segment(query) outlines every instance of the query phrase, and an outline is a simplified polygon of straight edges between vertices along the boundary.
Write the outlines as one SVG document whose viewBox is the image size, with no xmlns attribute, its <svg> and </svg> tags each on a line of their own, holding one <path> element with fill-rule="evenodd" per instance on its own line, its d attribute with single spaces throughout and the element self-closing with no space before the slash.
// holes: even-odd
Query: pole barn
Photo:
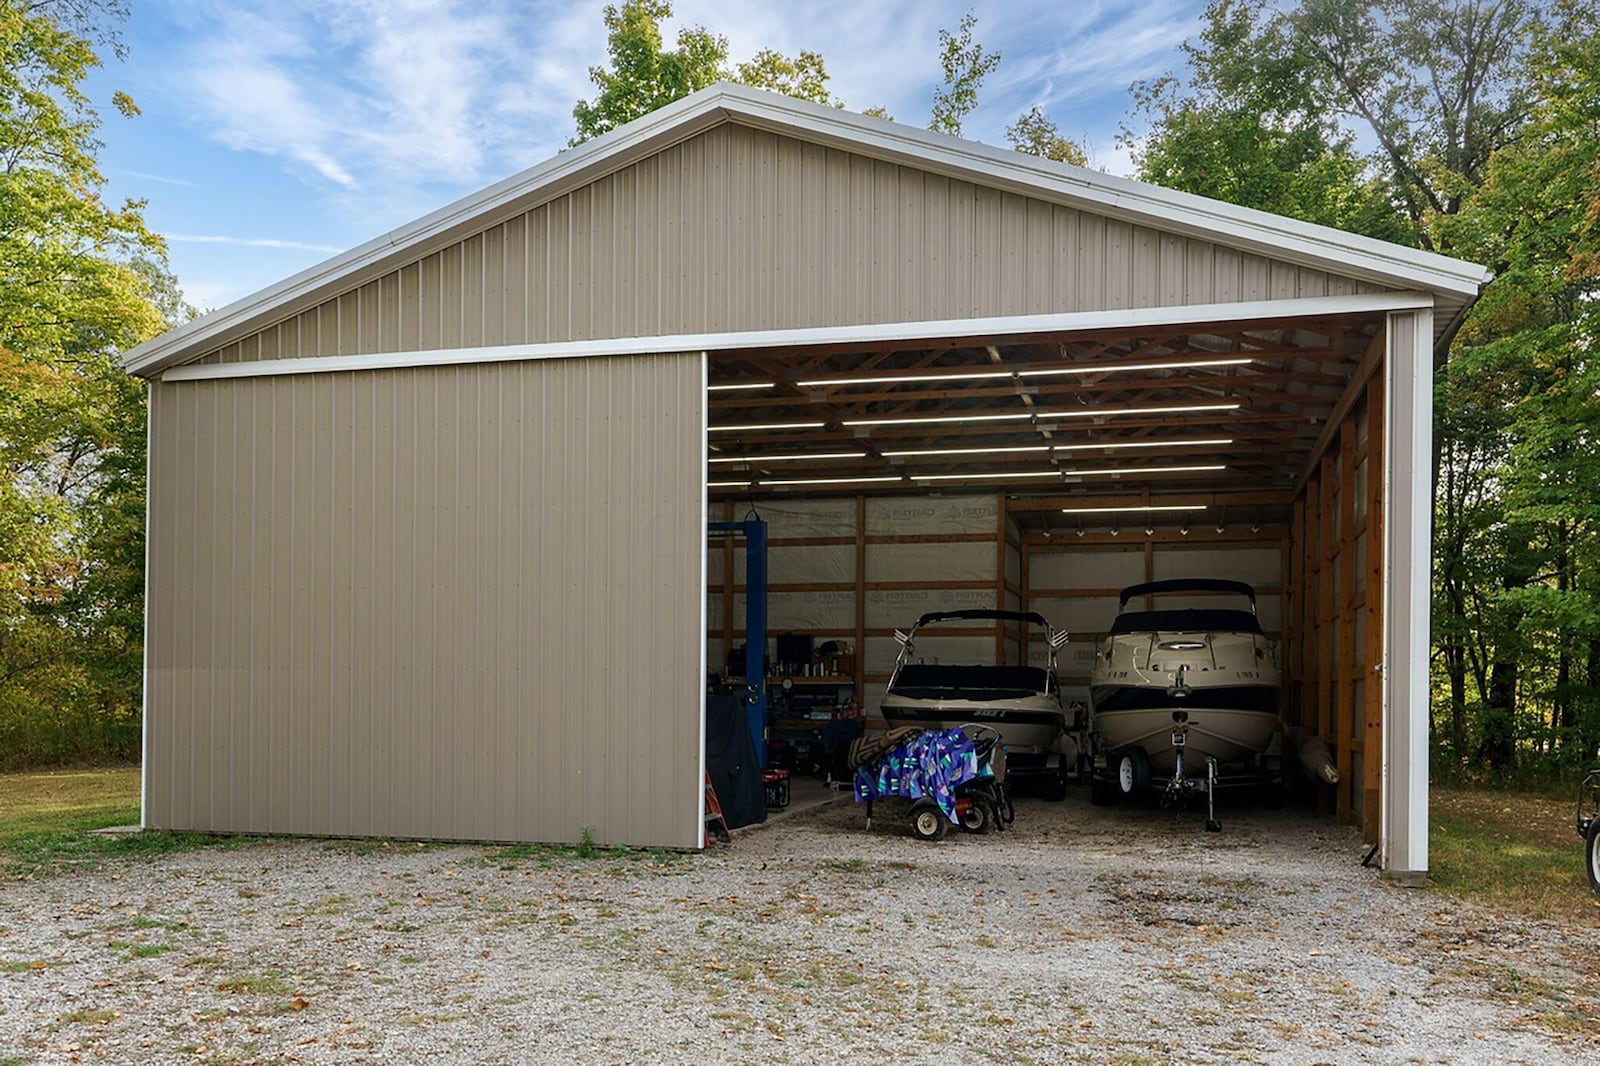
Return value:
<svg viewBox="0 0 1600 1066">
<path fill-rule="evenodd" d="M 706 651 L 726 652 L 742 591 L 731 542 L 707 556 L 706 519 L 739 519 L 752 499 L 791 516 L 771 541 L 775 626 L 853 639 L 855 692 L 880 692 L 895 604 L 907 599 L 1047 610 L 1092 639 L 1114 571 L 1146 580 L 1189 569 L 1253 574 L 1284 652 L 1286 718 L 1318 734 L 1335 753 L 1342 780 L 1320 796 L 1329 814 L 1360 823 L 1396 876 L 1427 870 L 1431 368 L 1489 275 L 1469 263 L 737 86 L 716 85 L 132 350 L 125 365 L 151 383 L 143 824 L 168 829 L 480 840 L 700 846 Z M 1026 661 L 1031 650 L 1003 626 L 970 634 L 1000 661 Z M 1075 638 L 1063 670 L 1078 673 L 1094 644 Z M 835 526 L 805 528 L 820 508 Z"/>
</svg>

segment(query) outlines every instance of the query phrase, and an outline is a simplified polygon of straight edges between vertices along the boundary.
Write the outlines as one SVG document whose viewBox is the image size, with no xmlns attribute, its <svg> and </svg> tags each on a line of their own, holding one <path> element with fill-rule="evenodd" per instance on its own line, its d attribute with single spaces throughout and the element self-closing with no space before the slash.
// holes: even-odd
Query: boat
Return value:
<svg viewBox="0 0 1600 1066">
<path fill-rule="evenodd" d="M 1210 759 L 1223 766 L 1257 762 L 1280 731 L 1281 680 L 1278 642 L 1262 634 L 1253 587 L 1243 582 L 1215 579 L 1171 579 L 1132 585 L 1120 591 L 1119 611 L 1095 658 L 1090 685 L 1090 707 L 1097 750 L 1105 755 L 1108 773 L 1126 794 L 1150 784 L 1153 776 L 1184 776 L 1179 748 L 1190 772 L 1205 773 Z M 1248 605 L 1144 609 L 1144 598 L 1222 596 Z"/>
<path fill-rule="evenodd" d="M 1038 613 L 983 609 L 924 613 L 908 632 L 894 631 L 901 648 L 880 708 L 889 727 L 912 726 L 923 729 L 951 729 L 972 722 L 995 728 L 1005 751 L 1007 773 L 1013 778 L 1041 777 L 1046 798 L 1064 799 L 1067 778 L 1078 770 L 1079 752 L 1085 752 L 1086 710 L 1081 703 L 1064 704 L 1056 673 L 1056 656 L 1068 633 L 1055 629 Z M 1043 629 L 1047 651 L 1046 666 L 941 663 L 917 657 L 916 640 L 925 630 L 943 623 L 1016 623 Z"/>
</svg>

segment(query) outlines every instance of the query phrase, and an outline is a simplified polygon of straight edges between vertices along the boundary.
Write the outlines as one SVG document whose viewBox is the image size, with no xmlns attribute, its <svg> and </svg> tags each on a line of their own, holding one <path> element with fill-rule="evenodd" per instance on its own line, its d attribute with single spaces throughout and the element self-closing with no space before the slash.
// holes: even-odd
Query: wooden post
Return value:
<svg viewBox="0 0 1600 1066">
<path fill-rule="evenodd" d="M 1334 714 L 1338 742 L 1336 761 L 1341 776 L 1336 807 L 1340 821 L 1351 819 L 1352 769 L 1355 763 L 1352 749 L 1363 739 L 1355 724 L 1353 686 L 1355 674 L 1355 628 L 1354 601 L 1355 579 L 1355 450 L 1354 413 L 1347 417 L 1339 431 L 1338 442 L 1340 535 L 1336 552 L 1337 557 L 1335 594 L 1337 646 L 1336 668 L 1337 696 Z"/>
<path fill-rule="evenodd" d="M 855 695 L 864 717 L 866 713 L 865 674 L 866 589 L 866 496 L 857 494 L 855 511 L 855 562 L 854 571 L 855 589 L 853 679 Z"/>
<path fill-rule="evenodd" d="M 1319 479 L 1320 484 L 1318 554 L 1319 566 L 1317 612 L 1315 627 L 1317 639 L 1318 713 L 1318 736 L 1327 743 L 1338 744 L 1333 729 L 1333 623 L 1336 617 L 1336 606 L 1334 601 L 1333 562 L 1336 550 L 1335 524 L 1337 520 L 1334 502 L 1336 475 L 1334 456 L 1325 455 L 1319 466 Z"/>
<path fill-rule="evenodd" d="M 1363 838 L 1369 844 L 1378 843 L 1381 824 L 1381 801 L 1383 734 L 1383 675 L 1384 501 L 1384 376 L 1378 373 L 1370 380 L 1367 391 L 1368 430 L 1367 434 L 1366 597 L 1363 765 Z"/>
<path fill-rule="evenodd" d="M 1315 733 L 1319 727 L 1319 681 L 1317 673 L 1316 638 L 1317 600 L 1320 581 L 1321 485 L 1314 476 L 1305 486 L 1303 535 L 1300 547 L 1300 575 L 1301 601 L 1296 626 L 1300 635 L 1298 647 L 1299 655 L 1302 726 Z"/>
<path fill-rule="evenodd" d="M 997 493 L 997 521 L 996 596 L 995 609 L 1004 610 L 1006 606 L 1007 548 L 1007 502 L 1005 492 Z M 995 636 L 995 665 L 1005 665 L 1005 649 L 1006 625 L 1002 622 L 997 622 Z"/>
<path fill-rule="evenodd" d="M 1026 612 L 1030 610 L 1031 554 L 1031 545 L 1023 538 L 1018 544 L 1019 556 L 1019 611 Z M 1019 648 L 1020 665 L 1026 666 L 1029 662 L 1032 627 L 1024 625 L 1021 629 Z"/>
<path fill-rule="evenodd" d="M 1305 562 L 1306 504 L 1303 496 L 1293 503 L 1290 537 L 1285 542 L 1281 572 L 1285 598 L 1282 616 L 1283 636 L 1280 642 L 1281 671 L 1285 681 L 1286 717 L 1290 724 L 1305 726 L 1308 702 L 1305 690 L 1306 679 L 1302 665 L 1306 631 L 1302 628 L 1306 593 Z"/>
<path fill-rule="evenodd" d="M 724 661 L 718 667 L 725 669 L 734 634 L 735 598 L 735 536 L 729 535 L 721 538 L 723 551 L 722 625 Z M 724 521 L 734 521 L 735 502 L 731 500 L 724 503 Z"/>
</svg>

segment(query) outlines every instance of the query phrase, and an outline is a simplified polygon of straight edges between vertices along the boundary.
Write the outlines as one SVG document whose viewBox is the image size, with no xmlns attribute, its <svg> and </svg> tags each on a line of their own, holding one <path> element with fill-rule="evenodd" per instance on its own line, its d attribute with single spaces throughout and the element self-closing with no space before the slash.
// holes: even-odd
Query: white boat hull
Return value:
<svg viewBox="0 0 1600 1066">
<path fill-rule="evenodd" d="M 1162 631 L 1131 631 L 1106 638 L 1098 652 L 1089 690 L 1094 727 L 1104 751 L 1135 747 L 1144 749 L 1154 773 L 1171 773 L 1175 767 L 1173 736 L 1175 711 L 1186 714 L 1186 772 L 1200 770 L 1208 756 L 1223 764 L 1250 761 L 1266 750 L 1280 726 L 1278 649 L 1276 643 L 1257 633 Z"/>
<path fill-rule="evenodd" d="M 1044 695 L 1032 698 L 989 701 L 953 699 L 921 699 L 896 697 L 892 692 L 885 696 L 881 706 L 883 717 L 891 727 L 910 726 L 927 729 L 951 729 L 967 723 L 978 723 L 994 727 L 1000 734 L 1000 741 L 1012 756 L 1020 754 L 1063 754 L 1075 760 L 1078 746 L 1066 735 L 1067 721 L 1060 702 L 1053 697 Z"/>
<path fill-rule="evenodd" d="M 1096 714 L 1095 727 L 1106 750 L 1130 747 L 1142 747 L 1150 760 L 1151 769 L 1158 773 L 1171 773 L 1175 768 L 1175 754 L 1172 738 L 1174 724 L 1173 711 L 1183 710 L 1189 718 L 1186 738 L 1186 772 L 1192 773 L 1202 769 L 1208 756 L 1223 764 L 1245 762 L 1265 751 L 1278 729 L 1280 719 L 1275 709 L 1270 711 L 1192 707 L 1174 701 L 1169 705 Z"/>
</svg>

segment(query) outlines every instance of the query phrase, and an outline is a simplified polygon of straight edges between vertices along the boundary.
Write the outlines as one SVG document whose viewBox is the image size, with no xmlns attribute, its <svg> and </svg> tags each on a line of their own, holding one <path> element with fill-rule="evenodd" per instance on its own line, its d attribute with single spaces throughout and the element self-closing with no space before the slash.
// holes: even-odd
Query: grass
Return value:
<svg viewBox="0 0 1600 1066">
<path fill-rule="evenodd" d="M 1573 802 L 1566 796 L 1444 787 L 1432 791 L 1431 881 L 1439 890 L 1536 917 L 1592 924 L 1600 914 L 1600 898 L 1590 891 L 1584 871 L 1584 847 L 1575 831 Z"/>
<path fill-rule="evenodd" d="M 292 986 L 281 977 L 271 974 L 250 976 L 238 976 L 222 982 L 217 986 L 220 991 L 271 997 L 285 996 L 292 992 Z"/>
<path fill-rule="evenodd" d="M 90 830 L 139 823 L 140 772 L 136 767 L 93 770 L 0 774 L 0 874 L 15 876 L 37 875 L 94 865 L 116 857 L 153 855 L 211 845 L 237 845 L 238 839 L 205 834 L 152 831 L 113 836 L 91 836 Z"/>
</svg>

